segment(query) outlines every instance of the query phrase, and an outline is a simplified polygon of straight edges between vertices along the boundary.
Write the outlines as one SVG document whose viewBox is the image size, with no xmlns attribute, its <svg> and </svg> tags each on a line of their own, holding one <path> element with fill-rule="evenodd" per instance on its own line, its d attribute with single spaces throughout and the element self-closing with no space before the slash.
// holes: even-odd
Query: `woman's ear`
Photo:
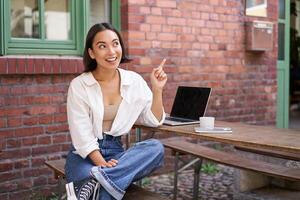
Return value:
<svg viewBox="0 0 300 200">
<path fill-rule="evenodd" d="M 95 59 L 95 57 L 92 49 L 90 48 L 88 48 L 88 52 L 90 57 L 93 59 Z"/>
</svg>

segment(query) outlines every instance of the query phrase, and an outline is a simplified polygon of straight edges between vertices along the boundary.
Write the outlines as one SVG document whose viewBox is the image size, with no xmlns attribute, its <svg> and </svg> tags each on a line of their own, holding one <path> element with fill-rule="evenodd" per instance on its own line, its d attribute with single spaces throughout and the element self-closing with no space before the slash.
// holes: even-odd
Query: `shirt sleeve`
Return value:
<svg viewBox="0 0 300 200">
<path fill-rule="evenodd" d="M 82 158 L 86 158 L 88 154 L 95 150 L 100 149 L 97 141 L 97 137 L 94 136 L 93 131 L 93 127 L 91 119 L 89 115 L 89 111 L 90 109 L 85 98 L 86 94 L 85 95 L 84 89 L 81 85 L 72 81 L 69 88 L 68 92 L 67 103 L 67 112 L 69 128 L 73 146 L 74 146 L 76 151 Z"/>
<path fill-rule="evenodd" d="M 151 110 L 152 103 L 152 99 L 153 95 L 152 92 L 145 81 L 141 78 L 142 79 L 141 82 L 143 94 L 142 95 L 145 99 L 145 105 L 143 109 L 136 122 L 136 124 L 143 125 L 151 127 L 156 127 L 163 124 L 166 115 L 164 109 L 163 110 L 163 114 L 161 119 L 159 122 L 158 120 L 155 116 Z"/>
</svg>

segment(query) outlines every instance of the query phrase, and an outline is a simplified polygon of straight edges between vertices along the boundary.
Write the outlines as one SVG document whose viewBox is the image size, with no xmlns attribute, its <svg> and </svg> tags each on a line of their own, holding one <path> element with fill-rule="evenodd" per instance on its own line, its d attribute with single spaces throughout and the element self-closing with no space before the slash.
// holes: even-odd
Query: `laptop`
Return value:
<svg viewBox="0 0 300 200">
<path fill-rule="evenodd" d="M 164 124 L 173 126 L 199 123 L 199 117 L 201 117 L 205 114 L 209 99 L 211 92 L 211 88 L 199 87 L 195 87 L 179 86 L 177 90 L 177 92 L 175 98 L 170 115 L 165 119 Z"/>
</svg>

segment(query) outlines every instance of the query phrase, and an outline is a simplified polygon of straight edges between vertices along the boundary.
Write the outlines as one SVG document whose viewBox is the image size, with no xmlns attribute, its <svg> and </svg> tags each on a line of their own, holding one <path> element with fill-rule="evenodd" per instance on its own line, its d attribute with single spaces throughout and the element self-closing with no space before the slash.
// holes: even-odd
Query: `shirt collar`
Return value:
<svg viewBox="0 0 300 200">
<path fill-rule="evenodd" d="M 83 79 L 86 85 L 91 86 L 97 83 L 96 79 L 94 77 L 91 72 L 87 72 L 83 74 Z"/>
<path fill-rule="evenodd" d="M 119 74 L 120 72 L 121 82 L 121 87 L 124 86 L 129 86 L 132 82 L 132 80 L 128 74 L 124 69 L 118 68 Z"/>
</svg>

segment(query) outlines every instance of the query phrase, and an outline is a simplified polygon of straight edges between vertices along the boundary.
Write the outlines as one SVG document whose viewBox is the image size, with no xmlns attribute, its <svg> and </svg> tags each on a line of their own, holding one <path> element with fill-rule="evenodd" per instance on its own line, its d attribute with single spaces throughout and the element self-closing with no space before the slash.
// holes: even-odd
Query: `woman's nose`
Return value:
<svg viewBox="0 0 300 200">
<path fill-rule="evenodd" d="M 109 46 L 108 49 L 108 53 L 112 54 L 115 53 L 115 50 L 113 46 Z"/>
</svg>

